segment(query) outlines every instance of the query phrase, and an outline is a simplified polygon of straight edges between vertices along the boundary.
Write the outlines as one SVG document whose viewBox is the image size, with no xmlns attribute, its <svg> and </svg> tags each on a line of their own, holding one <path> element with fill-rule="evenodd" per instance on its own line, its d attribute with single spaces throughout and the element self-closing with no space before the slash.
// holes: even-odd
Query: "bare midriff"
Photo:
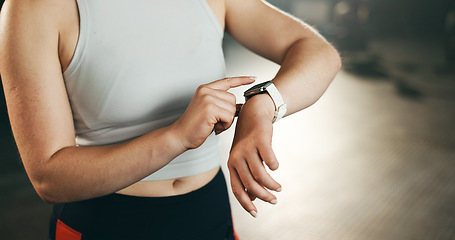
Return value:
<svg viewBox="0 0 455 240">
<path fill-rule="evenodd" d="M 122 194 L 135 196 L 150 197 L 158 197 L 173 196 L 185 194 L 196 190 L 204 186 L 212 180 L 220 169 L 220 167 L 211 170 L 197 175 L 173 179 L 163 180 L 145 181 L 141 181 L 134 184 L 128 187 L 117 192 L 117 193 Z"/>
</svg>

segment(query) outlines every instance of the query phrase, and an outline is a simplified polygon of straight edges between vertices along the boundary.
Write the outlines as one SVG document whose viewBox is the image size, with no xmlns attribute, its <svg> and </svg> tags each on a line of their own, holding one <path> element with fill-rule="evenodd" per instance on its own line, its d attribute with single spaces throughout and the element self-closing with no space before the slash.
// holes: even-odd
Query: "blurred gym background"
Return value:
<svg viewBox="0 0 455 240">
<path fill-rule="evenodd" d="M 278 194 L 278 205 L 274 206 L 256 201 L 259 211 L 258 219 L 252 219 L 231 196 L 235 226 L 241 239 L 348 239 L 423 239 L 455 239 L 455 0 L 270 0 L 271 3 L 316 27 L 342 54 L 343 68 L 320 101 L 308 109 L 284 119 L 274 126 L 274 148 L 280 163 L 280 169 L 272 174 L 283 186 L 283 192 Z M 9 125 L 3 91 L 0 91 L 0 239 L 46 239 L 48 217 L 50 206 L 42 202 L 34 191 L 21 164 Z M 226 35 L 224 44 L 228 75 L 256 75 L 263 81 L 273 78 L 279 66 L 250 53 Z M 230 130 L 223 134 L 222 147 L 226 160 L 234 131 Z M 242 88 L 234 91 L 241 101 Z"/>
</svg>

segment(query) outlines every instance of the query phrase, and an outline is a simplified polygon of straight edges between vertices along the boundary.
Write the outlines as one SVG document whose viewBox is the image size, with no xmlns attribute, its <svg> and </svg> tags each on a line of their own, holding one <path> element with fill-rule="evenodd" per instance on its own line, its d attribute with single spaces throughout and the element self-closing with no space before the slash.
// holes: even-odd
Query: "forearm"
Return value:
<svg viewBox="0 0 455 240">
<path fill-rule="evenodd" d="M 313 29 L 306 24 L 279 10 L 264 1 L 258 0 L 228 0 L 226 4 L 226 24 L 228 32 L 245 47 L 266 58 L 281 65 L 280 69 L 273 81 L 287 106 L 287 115 L 294 113 L 310 106 L 320 98 L 340 68 L 340 58 L 336 50 L 321 36 Z M 257 209 L 251 201 L 257 197 L 272 204 L 276 203 L 276 197 L 267 190 L 280 191 L 281 187 L 264 169 L 264 162 L 272 171 L 278 168 L 278 162 L 273 152 L 272 145 L 273 121 L 275 110 L 274 101 L 266 94 L 257 94 L 250 98 L 244 105 L 238 117 L 235 134 L 228 162 L 232 189 L 234 194 L 246 211 L 256 217 Z"/>
<path fill-rule="evenodd" d="M 53 155 L 46 161 L 34 166 L 32 178 L 32 182 L 39 195 L 47 202 L 52 203 L 64 202 L 81 200 L 100 196 L 114 192 L 130 185 L 136 182 L 164 166 L 177 156 L 186 150 L 176 138 L 175 134 L 168 128 L 158 129 L 138 138 L 122 144 L 106 146 L 82 147 L 67 147 L 60 150 Z"/>
<path fill-rule="evenodd" d="M 294 113 L 310 106 L 318 100 L 326 90 L 341 66 L 341 61 L 337 52 L 332 46 L 319 36 L 315 36 L 298 40 L 290 46 L 285 56 L 280 69 L 273 81 L 277 87 L 284 101 L 287 105 L 287 115 Z"/>
<path fill-rule="evenodd" d="M 256 218 L 258 211 L 252 202 L 256 197 L 272 204 L 276 203 L 276 197 L 268 190 L 281 191 L 281 185 L 274 180 L 265 170 L 264 163 L 272 170 L 276 170 L 279 164 L 272 150 L 272 121 L 274 116 L 275 108 L 272 98 L 265 94 L 257 94 L 249 99 L 244 105 L 239 115 L 234 138 L 228 162 L 232 189 L 235 196 L 244 209 Z M 287 115 L 294 113 L 311 105 L 322 95 L 340 68 L 340 62 L 338 54 L 330 45 L 321 39 L 313 40 L 299 40 L 290 46 L 283 59 L 281 68 L 273 81 L 276 85 L 288 108 Z"/>
<path fill-rule="evenodd" d="M 54 151 L 49 155 L 41 154 L 41 158 L 34 156 L 39 150 L 19 127 L 17 133 L 18 138 L 24 141 L 18 141 L 18 146 L 23 146 L 24 165 L 37 192 L 46 202 L 65 202 L 91 198 L 114 192 L 132 184 L 163 167 L 180 154 L 189 149 L 194 149 L 201 146 L 214 129 L 221 132 L 229 128 L 232 123 L 236 109 L 235 95 L 227 92 L 230 88 L 253 83 L 254 79 L 247 77 L 236 77 L 223 79 L 199 86 L 189 105 L 181 117 L 171 125 L 151 132 L 128 142 L 116 145 L 95 147 L 76 147 L 71 144 Z M 59 134 L 47 132 L 51 139 L 45 139 L 50 143 L 54 143 Z M 31 150 L 27 151 L 27 145 Z"/>
</svg>

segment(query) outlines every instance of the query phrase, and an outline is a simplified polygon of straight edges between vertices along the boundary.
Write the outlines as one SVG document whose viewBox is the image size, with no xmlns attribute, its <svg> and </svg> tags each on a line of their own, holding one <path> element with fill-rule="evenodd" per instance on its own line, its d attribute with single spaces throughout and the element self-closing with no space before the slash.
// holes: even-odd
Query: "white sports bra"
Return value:
<svg viewBox="0 0 455 240">
<path fill-rule="evenodd" d="M 225 77 L 225 65 L 222 47 L 223 32 L 220 23 L 205 0 L 77 0 L 80 19 L 80 33 L 74 57 L 64 74 L 65 83 L 72 109 L 76 133 L 76 143 L 81 146 L 107 145 L 123 142 L 145 134 L 151 131 L 171 124 L 182 115 L 198 86 Z M 212 169 L 220 164 L 218 137 L 212 134 L 201 147 L 184 152 L 164 167 L 142 180 L 162 180 L 195 175 Z"/>
</svg>

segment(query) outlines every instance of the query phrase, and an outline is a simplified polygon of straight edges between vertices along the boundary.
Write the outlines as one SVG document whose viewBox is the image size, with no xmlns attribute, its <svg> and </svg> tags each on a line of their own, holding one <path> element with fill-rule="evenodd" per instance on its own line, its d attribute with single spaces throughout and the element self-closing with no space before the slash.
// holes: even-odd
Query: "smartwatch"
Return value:
<svg viewBox="0 0 455 240">
<path fill-rule="evenodd" d="M 282 118 L 285 114 L 287 109 L 286 110 L 287 105 L 284 102 L 278 90 L 272 81 L 268 81 L 261 83 L 254 86 L 244 92 L 244 96 L 246 101 L 255 95 L 259 94 L 268 93 L 274 103 L 275 107 L 275 113 L 272 122 L 273 123 L 277 121 Z"/>
</svg>

